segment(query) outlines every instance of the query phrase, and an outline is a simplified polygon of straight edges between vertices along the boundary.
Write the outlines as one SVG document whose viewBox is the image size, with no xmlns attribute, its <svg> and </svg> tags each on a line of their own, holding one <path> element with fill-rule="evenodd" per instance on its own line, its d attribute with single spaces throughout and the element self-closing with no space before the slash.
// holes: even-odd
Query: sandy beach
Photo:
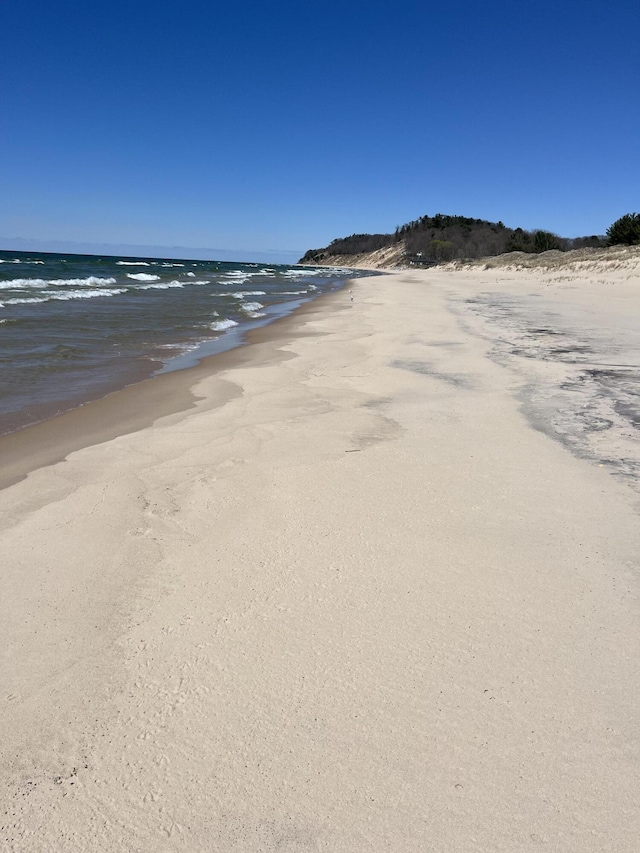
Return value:
<svg viewBox="0 0 640 853">
<path fill-rule="evenodd" d="M 638 370 L 640 366 L 640 264 L 520 270 L 510 268 L 402 271 L 364 279 L 325 297 L 255 335 L 250 345 L 152 385 L 138 386 L 0 443 L 1 643 L 1 848 L 10 851 L 190 851 L 304 851 L 480 853 L 637 851 L 640 832 L 640 684 Z"/>
</svg>

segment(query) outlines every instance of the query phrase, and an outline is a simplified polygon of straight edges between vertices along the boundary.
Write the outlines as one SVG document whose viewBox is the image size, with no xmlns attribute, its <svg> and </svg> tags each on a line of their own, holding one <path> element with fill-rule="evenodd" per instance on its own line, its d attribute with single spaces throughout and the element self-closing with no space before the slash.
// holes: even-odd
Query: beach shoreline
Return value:
<svg viewBox="0 0 640 853">
<path fill-rule="evenodd" d="M 0 701 L 3 838 L 9 850 L 180 851 L 375 850 L 509 853 L 547 848 L 572 853 L 635 852 L 640 824 L 637 720 L 640 713 L 640 537 L 634 469 L 601 461 L 632 458 L 634 370 L 640 368 L 639 299 L 634 269 L 563 276 L 509 271 L 405 271 L 361 280 L 316 300 L 286 318 L 255 332 L 249 345 L 163 379 L 147 423 L 107 397 L 104 406 L 124 415 L 110 435 L 98 406 L 92 440 L 33 470 L 0 492 L 2 696 Z"/>
<path fill-rule="evenodd" d="M 165 261 L 151 258 L 119 259 L 115 257 L 51 254 L 40 258 L 23 252 L 18 258 L 0 251 L 0 325 L 2 342 L 0 384 L 0 437 L 44 421 L 162 373 L 189 368 L 207 357 L 243 344 L 245 334 L 290 313 L 310 299 L 343 286 L 347 271 L 341 269 L 198 261 Z M 362 270 L 349 270 L 349 280 L 363 274 Z"/>
<path fill-rule="evenodd" d="M 21 480 L 32 471 L 61 461 L 70 453 L 150 426 L 158 418 L 184 411 L 195 406 L 198 400 L 191 390 L 202 378 L 242 363 L 244 359 L 252 357 L 243 352 L 244 348 L 260 344 L 274 344 L 287 334 L 287 320 L 295 328 L 305 316 L 314 312 L 316 303 L 322 303 L 348 285 L 348 281 L 341 287 L 306 300 L 295 308 L 267 322 L 232 331 L 234 343 L 228 345 L 224 336 L 207 343 L 210 350 L 217 342 L 219 351 L 209 355 L 190 354 L 188 366 L 160 370 L 156 367 L 152 376 L 148 372 L 140 379 L 95 399 L 85 400 L 62 412 L 48 411 L 49 416 L 38 422 L 26 425 L 0 436 L 0 490 Z M 228 398 L 222 388 L 215 404 L 223 405 Z"/>
</svg>

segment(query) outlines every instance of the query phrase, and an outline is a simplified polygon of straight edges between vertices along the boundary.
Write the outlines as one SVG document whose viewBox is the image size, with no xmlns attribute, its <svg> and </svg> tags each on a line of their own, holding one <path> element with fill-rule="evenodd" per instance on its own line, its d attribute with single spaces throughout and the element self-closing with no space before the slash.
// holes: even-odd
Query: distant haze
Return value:
<svg viewBox="0 0 640 853">
<path fill-rule="evenodd" d="M 137 257 L 148 257 L 202 260 L 242 261 L 285 264 L 294 263 L 301 257 L 305 250 L 272 250 L 254 251 L 242 249 L 221 249 L 131 244 L 120 244 L 46 240 L 0 237 L 0 249 L 7 251 L 52 252 L 81 254 L 118 255 Z"/>
</svg>

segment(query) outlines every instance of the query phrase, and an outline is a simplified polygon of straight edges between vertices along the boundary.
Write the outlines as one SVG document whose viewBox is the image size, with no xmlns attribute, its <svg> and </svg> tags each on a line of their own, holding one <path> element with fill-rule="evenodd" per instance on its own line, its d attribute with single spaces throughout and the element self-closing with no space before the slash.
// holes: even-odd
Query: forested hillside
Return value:
<svg viewBox="0 0 640 853">
<path fill-rule="evenodd" d="M 359 255 L 402 244 L 404 258 L 413 263 L 432 264 L 463 258 L 471 259 L 497 255 L 514 251 L 538 253 L 552 249 L 565 250 L 589 247 L 597 248 L 607 245 L 606 237 L 596 235 L 571 239 L 561 237 L 548 231 L 540 230 L 528 231 L 521 228 L 509 228 L 502 223 L 464 217 L 438 214 L 434 216 L 425 216 L 396 228 L 394 233 L 382 234 L 356 234 L 334 240 L 325 248 L 309 250 L 299 263 L 321 263 L 331 257 Z"/>
</svg>

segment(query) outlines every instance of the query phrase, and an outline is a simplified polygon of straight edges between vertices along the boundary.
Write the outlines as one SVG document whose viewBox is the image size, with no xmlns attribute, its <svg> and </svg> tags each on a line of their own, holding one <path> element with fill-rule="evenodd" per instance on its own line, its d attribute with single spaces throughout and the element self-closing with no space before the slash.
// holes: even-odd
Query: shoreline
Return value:
<svg viewBox="0 0 640 853">
<path fill-rule="evenodd" d="M 141 850 L 314 851 L 534 851 L 543 846 L 566 853 L 636 852 L 640 822 L 637 720 L 640 715 L 640 529 L 635 485 L 599 463 L 603 456 L 627 458 L 627 428 L 591 429 L 609 398 L 580 378 L 602 361 L 640 368 L 640 291 L 626 269 L 573 279 L 479 271 L 404 272 L 353 282 L 354 302 L 343 289 L 256 333 L 259 338 L 196 369 L 166 376 L 193 395 L 194 405 L 156 419 L 151 425 L 84 448 L 0 491 L 0 547 L 2 551 L 0 743 L 3 836 L 9 849 L 117 852 Z M 573 444 L 561 430 L 569 417 L 586 428 Z"/>
<path fill-rule="evenodd" d="M 160 368 L 152 375 L 110 392 L 96 399 L 89 400 L 64 411 L 0 436 L 0 491 L 18 482 L 39 468 L 55 464 L 77 450 L 149 427 L 159 418 L 186 411 L 198 405 L 199 398 L 190 390 L 202 379 L 239 364 L 247 357 L 242 355 L 243 349 L 255 345 L 275 343 L 287 334 L 287 320 L 294 330 L 299 319 L 313 314 L 316 303 L 322 303 L 352 284 L 352 279 L 342 285 L 305 301 L 286 313 L 261 323 L 246 324 L 251 327 L 231 331 L 237 342 L 225 347 L 224 335 L 206 343 L 205 350 L 219 343 L 220 351 L 198 357 L 197 351 L 189 353 L 187 365 L 179 368 Z M 221 388 L 215 405 L 223 405 L 232 393 Z"/>
<path fill-rule="evenodd" d="M 160 259 L 118 260 L 95 256 L 52 255 L 49 259 L 16 258 L 10 269 L 2 267 L 2 309 L 3 371 L 0 384 L 0 437 L 34 425 L 159 374 L 193 366 L 203 358 L 242 344 L 245 333 L 289 314 L 307 300 L 344 286 L 347 270 L 241 264 L 196 261 L 163 263 Z M 349 279 L 370 273 L 348 271 Z"/>
</svg>

